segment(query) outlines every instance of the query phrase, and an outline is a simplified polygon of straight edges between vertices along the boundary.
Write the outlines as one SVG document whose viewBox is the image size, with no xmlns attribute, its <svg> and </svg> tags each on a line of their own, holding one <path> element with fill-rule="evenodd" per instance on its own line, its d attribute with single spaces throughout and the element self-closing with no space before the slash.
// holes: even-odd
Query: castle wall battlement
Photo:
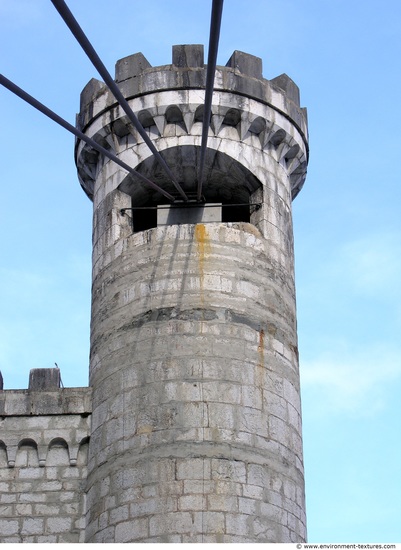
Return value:
<svg viewBox="0 0 401 550">
<path fill-rule="evenodd" d="M 0 390 L 0 524 L 1 542 L 84 542 L 85 482 L 87 474 L 87 453 L 91 414 L 91 388 L 57 388 L 57 369 L 33 369 L 30 378 L 30 390 Z"/>
<path fill-rule="evenodd" d="M 239 144 L 256 148 L 257 155 L 244 154 L 244 158 L 251 156 L 255 158 L 263 152 L 285 166 L 291 181 L 292 199 L 296 196 L 304 183 L 309 152 L 306 109 L 300 107 L 299 89 L 287 75 L 283 74 L 271 80 L 264 79 L 262 75 L 262 63 L 260 58 L 235 50 L 226 66 L 216 67 L 208 148 L 209 152 L 220 150 L 226 143 L 230 150 L 232 139 Z M 172 64 L 152 67 L 141 52 L 119 60 L 116 65 L 115 80 L 141 123 L 164 156 L 168 164 L 174 164 L 176 171 L 179 166 L 196 165 L 194 159 L 170 159 L 168 149 L 180 149 L 185 154 L 184 147 L 199 148 L 202 130 L 204 94 L 207 67 L 203 61 L 203 46 L 197 45 L 173 46 Z M 77 127 L 136 169 L 140 161 L 151 154 L 141 137 L 104 83 L 92 78 L 81 94 L 81 108 L 77 120 Z M 92 199 L 99 166 L 99 155 L 85 144 L 77 140 L 76 157 L 79 177 L 84 190 Z M 184 186 L 196 178 L 196 174 L 189 170 L 176 176 Z M 156 183 L 166 184 L 156 177 Z M 141 188 L 141 182 L 135 182 L 136 187 Z M 125 158 L 128 150 L 130 158 Z"/>
<path fill-rule="evenodd" d="M 142 53 L 137 53 L 119 60 L 116 64 L 115 79 L 124 95 L 127 99 L 159 90 L 184 89 L 205 89 L 207 65 L 203 63 L 203 45 L 179 45 L 173 47 L 172 64 L 152 67 Z M 260 58 L 240 51 L 235 51 L 225 66 L 217 66 L 214 87 L 216 91 L 226 90 L 259 100 L 286 114 L 301 130 L 307 138 L 306 109 L 300 107 L 300 95 L 298 86 L 285 73 L 271 80 L 264 79 L 262 75 L 262 62 Z M 80 111 L 78 121 L 80 128 L 85 128 L 88 122 L 117 102 L 104 83 L 93 78 L 82 91 Z"/>
</svg>

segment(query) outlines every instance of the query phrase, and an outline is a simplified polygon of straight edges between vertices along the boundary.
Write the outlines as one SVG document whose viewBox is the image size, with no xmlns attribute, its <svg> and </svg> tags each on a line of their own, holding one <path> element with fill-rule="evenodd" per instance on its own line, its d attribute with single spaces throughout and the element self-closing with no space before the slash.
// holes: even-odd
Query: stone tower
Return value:
<svg viewBox="0 0 401 550">
<path fill-rule="evenodd" d="M 93 78 L 82 92 L 78 128 L 177 199 L 172 206 L 164 196 L 78 140 L 76 144 L 76 162 L 81 185 L 94 202 L 90 384 L 93 389 L 93 408 L 88 467 L 86 542 L 302 542 L 306 538 L 300 401 L 296 320 L 291 202 L 304 184 L 308 154 L 306 111 L 300 108 L 298 87 L 284 74 L 269 81 L 263 78 L 261 59 L 235 50 L 226 66 L 217 66 L 207 149 L 202 202 L 182 202 L 162 168 L 105 85 Z M 115 79 L 137 117 L 189 197 L 195 196 L 201 139 L 206 76 L 202 46 L 173 46 L 172 64 L 153 68 L 141 53 L 117 61 Z"/>
</svg>

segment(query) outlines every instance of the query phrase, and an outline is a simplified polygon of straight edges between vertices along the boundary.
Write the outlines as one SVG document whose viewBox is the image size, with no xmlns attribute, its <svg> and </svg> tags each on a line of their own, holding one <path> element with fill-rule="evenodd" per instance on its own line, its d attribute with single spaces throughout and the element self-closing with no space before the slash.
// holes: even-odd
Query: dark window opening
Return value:
<svg viewBox="0 0 401 550">
<path fill-rule="evenodd" d="M 133 205 L 132 214 L 132 219 L 133 231 L 136 233 L 157 227 L 157 220 L 158 218 L 156 205 L 143 205 L 145 206 L 137 207 Z M 236 204 L 222 204 L 221 215 L 221 223 L 240 222 L 250 223 L 250 207 L 246 204 L 234 205 Z M 213 203 L 217 201 L 209 201 Z"/>
<path fill-rule="evenodd" d="M 132 211 L 132 218 L 133 228 L 134 232 L 138 232 L 153 228 L 157 226 L 157 208 L 141 208 L 135 209 L 135 207 Z"/>
<path fill-rule="evenodd" d="M 250 207 L 247 205 L 226 205 L 222 204 L 222 223 L 235 222 L 245 222 L 250 223 Z"/>
</svg>

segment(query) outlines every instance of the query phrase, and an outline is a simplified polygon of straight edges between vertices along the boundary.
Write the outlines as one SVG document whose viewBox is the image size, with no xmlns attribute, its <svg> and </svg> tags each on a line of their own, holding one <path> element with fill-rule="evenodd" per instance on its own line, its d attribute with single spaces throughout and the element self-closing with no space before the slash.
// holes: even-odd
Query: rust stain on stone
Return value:
<svg viewBox="0 0 401 550">
<path fill-rule="evenodd" d="M 210 251 L 210 247 L 209 236 L 205 224 L 197 224 L 195 227 L 195 237 L 197 244 L 198 259 L 199 265 L 200 283 L 200 287 L 201 293 L 203 296 L 204 276 L 205 260 L 207 255 Z"/>
<path fill-rule="evenodd" d="M 199 261 L 202 272 L 203 269 L 203 263 L 207 254 L 210 250 L 210 246 L 209 237 L 205 224 L 197 224 L 195 227 L 195 236 L 197 244 Z"/>
<path fill-rule="evenodd" d="M 258 350 L 258 361 L 256 374 L 257 378 L 256 382 L 259 387 L 263 387 L 263 379 L 265 363 L 264 356 L 265 333 L 264 329 L 260 329 L 258 335 L 259 333 Z"/>
<path fill-rule="evenodd" d="M 259 353 L 259 365 L 263 367 L 264 367 L 264 345 L 265 333 L 263 329 L 260 329 L 259 332 L 258 355 Z"/>
<path fill-rule="evenodd" d="M 209 236 L 205 224 L 195 224 L 195 239 L 197 244 L 198 262 L 199 268 L 200 290 L 200 299 L 202 311 L 204 308 L 204 283 L 205 261 L 210 250 L 210 245 Z M 201 327 L 201 332 L 203 332 L 203 316 L 202 314 Z"/>
</svg>

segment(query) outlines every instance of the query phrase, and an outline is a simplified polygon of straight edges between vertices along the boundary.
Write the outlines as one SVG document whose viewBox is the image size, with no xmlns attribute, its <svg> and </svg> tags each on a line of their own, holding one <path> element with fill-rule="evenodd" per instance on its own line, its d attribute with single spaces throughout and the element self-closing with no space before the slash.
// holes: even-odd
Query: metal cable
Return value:
<svg viewBox="0 0 401 550">
<path fill-rule="evenodd" d="M 157 160 L 171 180 L 173 184 L 185 201 L 189 200 L 187 196 L 173 174 L 163 158 L 158 151 L 149 137 L 113 79 L 80 26 L 64 1 L 65 0 L 51 0 L 54 6 L 100 75 L 141 136 Z"/>
<path fill-rule="evenodd" d="M 81 132 L 73 126 L 30 95 L 4 76 L 5 75 L 0 74 L 0 83 L 16 95 L 57 123 L 64 128 L 105 156 L 119 165 L 131 174 L 140 179 L 149 186 L 156 190 L 174 203 L 175 198 L 156 184 L 129 166 L 112 153 Z"/>
<path fill-rule="evenodd" d="M 205 159 L 208 135 L 210 121 L 212 100 L 215 74 L 219 39 L 223 5 L 223 0 L 213 0 L 211 18 L 208 57 L 204 108 L 200 160 L 198 176 L 197 196 L 197 200 L 200 201 L 202 196 L 202 189 L 204 174 Z"/>
</svg>

